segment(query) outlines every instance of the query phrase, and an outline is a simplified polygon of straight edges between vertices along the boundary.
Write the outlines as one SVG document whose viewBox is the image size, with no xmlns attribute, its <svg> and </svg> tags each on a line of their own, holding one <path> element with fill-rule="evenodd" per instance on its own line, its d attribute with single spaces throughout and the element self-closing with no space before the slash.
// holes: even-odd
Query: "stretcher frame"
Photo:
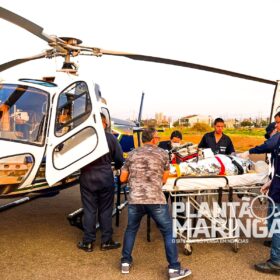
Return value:
<svg viewBox="0 0 280 280">
<path fill-rule="evenodd" d="M 199 211 L 200 204 L 197 200 L 197 197 L 218 197 L 218 205 L 221 205 L 222 199 L 228 196 L 228 202 L 233 202 L 233 195 L 236 194 L 241 198 L 241 196 L 257 197 L 260 193 L 260 187 L 264 184 L 255 184 L 248 186 L 229 186 L 229 181 L 227 177 L 223 176 L 216 175 L 214 176 L 187 176 L 177 177 L 174 182 L 172 190 L 168 189 L 168 191 L 174 199 L 174 203 L 173 207 L 176 207 L 176 203 L 180 200 L 185 199 L 185 201 L 195 209 L 195 211 Z M 178 231 L 176 226 L 177 237 L 181 243 L 184 243 L 184 252 L 187 256 L 192 254 L 192 248 L 191 244 L 197 243 L 218 242 L 222 240 L 232 240 L 233 248 L 233 252 L 238 252 L 239 246 L 239 241 L 240 237 L 233 233 L 235 233 L 238 226 L 236 222 L 236 216 L 234 219 L 234 223 L 230 229 L 226 228 L 229 231 L 227 236 L 218 237 L 202 238 L 191 238 L 191 231 L 194 231 L 196 229 L 196 225 L 189 227 L 186 231 L 182 232 Z M 210 188 L 208 187 L 196 189 L 180 190 L 179 186 L 181 180 L 199 179 L 206 179 L 213 179 L 217 178 L 220 180 L 223 178 L 225 182 L 224 186 L 215 188 L 214 186 Z M 209 212 L 201 215 L 210 222 L 214 222 L 218 225 L 225 227 L 217 217 L 213 217 Z M 190 224 L 189 222 L 191 214 L 190 211 L 190 207 L 188 207 L 188 210 L 183 217 L 183 215 L 176 215 L 173 219 L 179 218 L 184 219 Z M 206 227 L 211 229 L 211 225 Z M 200 227 L 203 229 L 204 227 Z"/>
</svg>

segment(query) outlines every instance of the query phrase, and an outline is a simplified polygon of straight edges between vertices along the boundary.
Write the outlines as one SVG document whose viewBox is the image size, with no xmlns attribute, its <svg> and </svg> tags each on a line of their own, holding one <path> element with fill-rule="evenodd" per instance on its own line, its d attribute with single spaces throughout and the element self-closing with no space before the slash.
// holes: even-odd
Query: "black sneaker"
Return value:
<svg viewBox="0 0 280 280">
<path fill-rule="evenodd" d="M 181 279 L 190 275 L 191 274 L 191 270 L 187 269 L 182 269 L 182 268 L 180 269 L 169 269 L 168 271 L 169 275 L 169 279 L 172 280 L 176 280 Z"/>
<path fill-rule="evenodd" d="M 103 251 L 107 250 L 116 249 L 121 247 L 121 244 L 118 242 L 116 242 L 112 240 L 105 242 L 101 244 L 101 250 Z"/>
<path fill-rule="evenodd" d="M 92 252 L 94 247 L 93 242 L 86 242 L 80 241 L 77 245 L 78 248 L 84 250 L 86 252 Z"/>
<path fill-rule="evenodd" d="M 265 240 L 263 243 L 263 245 L 270 248 L 272 244 L 272 240 Z"/>
<path fill-rule="evenodd" d="M 280 265 L 277 265 L 271 262 L 273 261 L 269 260 L 264 263 L 261 263 L 257 264 L 254 266 L 256 270 L 261 272 L 265 273 L 280 274 Z"/>
</svg>

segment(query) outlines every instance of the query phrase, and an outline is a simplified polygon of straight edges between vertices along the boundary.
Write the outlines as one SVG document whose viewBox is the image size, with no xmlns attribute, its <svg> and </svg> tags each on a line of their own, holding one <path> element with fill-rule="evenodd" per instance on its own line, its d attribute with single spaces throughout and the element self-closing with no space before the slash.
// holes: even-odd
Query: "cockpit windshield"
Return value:
<svg viewBox="0 0 280 280">
<path fill-rule="evenodd" d="M 42 90 L 36 88 L 23 85 L 9 84 L 0 84 L 0 139 L 3 139 L 13 141 L 18 141 L 31 144 L 41 145 L 44 143 L 48 109 L 49 105 L 49 94 Z"/>
</svg>

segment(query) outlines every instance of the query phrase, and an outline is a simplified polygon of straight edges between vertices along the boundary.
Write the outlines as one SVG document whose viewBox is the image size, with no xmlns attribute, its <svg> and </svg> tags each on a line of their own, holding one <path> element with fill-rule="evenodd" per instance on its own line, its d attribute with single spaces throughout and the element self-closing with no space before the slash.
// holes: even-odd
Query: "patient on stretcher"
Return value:
<svg viewBox="0 0 280 280">
<path fill-rule="evenodd" d="M 246 173 L 252 173 L 256 172 L 255 167 L 260 168 L 261 164 L 257 164 L 257 165 L 248 159 L 243 159 L 239 157 L 220 154 L 214 155 L 209 149 L 202 150 L 201 156 L 182 162 L 178 165 L 170 164 L 170 176 L 200 176 L 223 175 L 228 176 L 245 174 Z"/>
</svg>

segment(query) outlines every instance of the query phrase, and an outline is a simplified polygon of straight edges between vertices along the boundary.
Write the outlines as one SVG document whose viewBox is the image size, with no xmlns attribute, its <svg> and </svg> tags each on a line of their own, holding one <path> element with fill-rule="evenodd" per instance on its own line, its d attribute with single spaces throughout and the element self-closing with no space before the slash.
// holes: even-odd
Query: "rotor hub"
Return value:
<svg viewBox="0 0 280 280">
<path fill-rule="evenodd" d="M 70 37 L 58 37 L 61 39 L 67 43 L 65 44 L 74 45 L 72 46 L 77 46 L 82 43 L 82 40 L 76 38 Z"/>
</svg>

